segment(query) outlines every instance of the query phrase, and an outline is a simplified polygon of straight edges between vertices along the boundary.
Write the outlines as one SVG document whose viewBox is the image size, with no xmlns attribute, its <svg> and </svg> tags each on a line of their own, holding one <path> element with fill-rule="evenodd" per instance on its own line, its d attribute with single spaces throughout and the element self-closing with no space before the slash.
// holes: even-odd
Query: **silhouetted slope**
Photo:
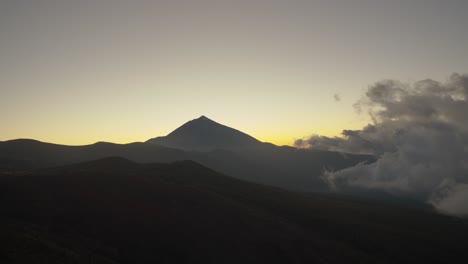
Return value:
<svg viewBox="0 0 468 264">
<path fill-rule="evenodd" d="M 220 124 L 202 115 L 200 118 L 189 121 L 166 136 L 164 137 L 159 137 L 148 140 L 147 142 L 157 144 L 168 147 L 186 150 L 207 151 L 218 149 L 234 149 L 254 147 L 262 143 L 261 142 L 246 134 L 237 130 Z"/>
<path fill-rule="evenodd" d="M 119 158 L 106 159 L 19 175 L 3 174 L 0 178 L 0 216 L 32 223 L 43 227 L 51 233 L 63 237 L 78 235 L 101 242 L 108 247 L 117 250 L 111 254 L 104 252 L 102 256 L 125 263 L 341 263 L 446 263 L 468 258 L 468 229 L 465 222 L 428 211 L 415 210 L 329 196 L 317 195 L 307 197 L 273 188 L 241 181 L 220 174 L 191 161 L 178 162 L 171 164 L 139 164 Z"/>
<path fill-rule="evenodd" d="M 245 150 L 233 151 L 220 150 L 194 155 L 190 155 L 192 159 L 208 167 L 243 180 L 266 184 L 291 190 L 308 192 L 315 191 L 326 191 L 329 189 L 320 178 L 324 170 L 337 170 L 356 165 L 360 162 L 372 162 L 374 158 L 368 155 L 343 154 L 338 152 L 304 150 L 291 147 L 283 147 L 264 145 L 262 147 Z"/>
</svg>

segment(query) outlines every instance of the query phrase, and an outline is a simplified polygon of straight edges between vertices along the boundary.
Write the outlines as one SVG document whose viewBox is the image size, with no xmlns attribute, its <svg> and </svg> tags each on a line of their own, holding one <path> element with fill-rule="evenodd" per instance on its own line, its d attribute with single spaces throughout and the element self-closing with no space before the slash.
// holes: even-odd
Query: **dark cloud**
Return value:
<svg viewBox="0 0 468 264">
<path fill-rule="evenodd" d="M 335 101 L 337 102 L 341 101 L 341 98 L 339 94 L 334 94 L 334 96 L 333 96 Z"/>
<path fill-rule="evenodd" d="M 365 95 L 355 106 L 361 111 L 365 109 L 371 115 L 373 122 L 360 130 L 344 130 L 341 137 L 332 138 L 315 135 L 296 143 L 302 147 L 357 153 L 371 153 L 378 156 L 378 160 L 371 164 L 362 164 L 339 171 L 325 173 L 324 178 L 332 188 L 339 191 L 351 188 L 359 188 L 379 190 L 398 195 L 408 195 L 429 202 L 440 210 L 451 214 L 468 215 L 468 192 L 468 75 L 453 74 L 445 83 L 429 80 L 422 80 L 411 85 L 392 80 L 379 82 L 369 88 Z"/>
</svg>

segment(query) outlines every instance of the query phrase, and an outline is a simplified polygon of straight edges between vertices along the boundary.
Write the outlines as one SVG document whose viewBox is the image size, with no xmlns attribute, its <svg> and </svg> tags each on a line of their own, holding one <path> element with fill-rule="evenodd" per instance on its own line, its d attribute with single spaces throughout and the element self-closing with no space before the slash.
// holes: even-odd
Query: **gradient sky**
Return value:
<svg viewBox="0 0 468 264">
<path fill-rule="evenodd" d="M 329 136 L 338 135 L 343 128 L 361 128 L 369 119 L 354 112 L 352 105 L 368 86 L 379 80 L 390 78 L 408 82 L 429 78 L 443 81 L 453 72 L 468 73 L 468 1 L 464 0 L 343 1 L 276 1 L 242 0 L 224 1 L 170 0 L 166 1 L 70 0 L 1 0 L 0 5 L 0 140 L 19 138 L 32 138 L 44 141 L 72 145 L 89 144 L 97 141 L 126 142 L 141 141 L 168 133 L 186 121 L 205 115 L 214 120 L 243 131 L 261 140 L 281 144 L 292 144 L 294 140 L 314 133 Z M 339 94 L 340 102 L 334 99 L 335 94 Z"/>
</svg>

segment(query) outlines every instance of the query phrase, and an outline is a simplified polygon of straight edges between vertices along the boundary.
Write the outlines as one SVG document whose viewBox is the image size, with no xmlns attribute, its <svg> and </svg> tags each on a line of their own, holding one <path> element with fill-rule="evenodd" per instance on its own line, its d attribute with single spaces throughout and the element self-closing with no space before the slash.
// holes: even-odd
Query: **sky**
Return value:
<svg viewBox="0 0 468 264">
<path fill-rule="evenodd" d="M 18 138 L 32 138 L 48 142 L 72 145 L 90 144 L 99 141 L 122 143 L 141 141 L 167 134 L 185 122 L 203 115 L 249 134 L 263 141 L 292 145 L 298 139 L 314 134 L 330 137 L 339 135 L 343 129 L 360 129 L 369 122 L 369 116 L 356 113 L 353 106 L 367 88 L 384 79 L 396 79 L 406 83 L 429 78 L 444 82 L 453 72 L 468 73 L 468 1 L 458 0 L 435 1 L 429 0 L 382 1 L 378 0 L 269 1 L 253 0 L 219 1 L 174 0 L 162 1 L 86 0 L 78 1 L 56 0 L 1 0 L 0 8 L 0 141 Z"/>
</svg>

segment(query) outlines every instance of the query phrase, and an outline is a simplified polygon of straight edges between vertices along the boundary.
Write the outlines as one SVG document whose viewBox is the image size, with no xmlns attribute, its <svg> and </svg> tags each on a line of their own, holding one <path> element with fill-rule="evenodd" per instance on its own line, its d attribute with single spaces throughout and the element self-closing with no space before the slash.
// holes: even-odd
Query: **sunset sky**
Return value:
<svg viewBox="0 0 468 264">
<path fill-rule="evenodd" d="M 357 115 L 352 106 L 371 84 L 384 79 L 396 79 L 407 83 L 428 78 L 444 81 L 453 72 L 468 73 L 468 1 L 464 0 L 393 0 L 262 1 L 258 0 L 209 1 L 185 0 L 152 1 L 104 0 L 61 1 L 37 0 L 1 0 L 0 5 L 0 141 L 18 138 L 32 138 L 48 142 L 72 145 L 90 144 L 100 140 L 121 143 L 140 141 L 167 134 L 185 122 L 203 115 L 249 134 L 263 141 L 291 145 L 296 139 L 315 134 L 330 136 L 339 135 L 342 129 L 362 128 L 369 120 L 366 115 Z"/>
</svg>

